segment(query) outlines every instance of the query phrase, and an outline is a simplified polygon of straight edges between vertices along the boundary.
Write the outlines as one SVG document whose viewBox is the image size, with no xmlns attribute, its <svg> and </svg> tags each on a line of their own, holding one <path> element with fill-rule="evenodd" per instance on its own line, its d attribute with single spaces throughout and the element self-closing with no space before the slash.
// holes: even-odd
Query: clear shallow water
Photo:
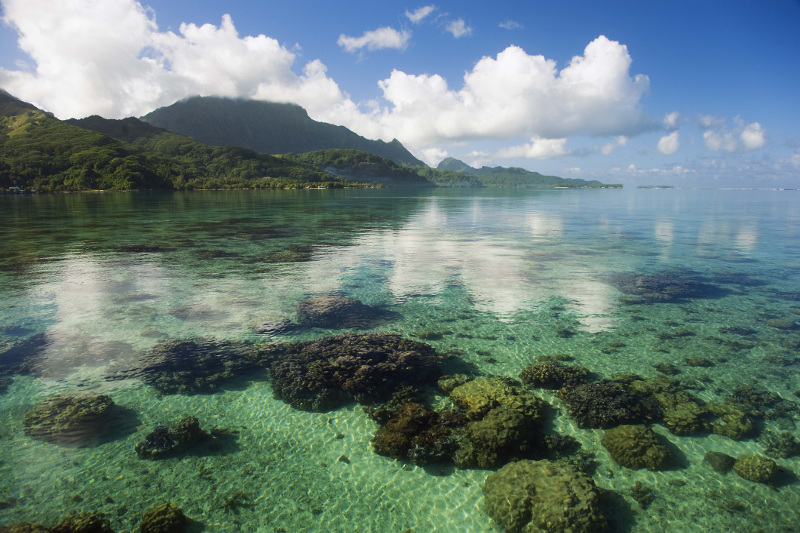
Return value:
<svg viewBox="0 0 800 533">
<path fill-rule="evenodd" d="M 411 337 L 429 332 L 446 332 L 429 343 L 442 353 L 458 353 L 450 368 L 515 377 L 540 355 L 566 354 L 602 377 L 631 372 L 654 378 L 654 363 L 673 363 L 703 401 L 719 401 L 752 383 L 798 405 L 800 328 L 770 326 L 800 321 L 800 197 L 796 191 L 596 190 L 523 192 L 503 191 L 387 191 L 221 192 L 0 196 L 0 352 L 36 339 L 38 353 L 32 373 L 14 378 L 0 398 L 0 525 L 20 521 L 57 522 L 69 509 L 106 512 L 116 531 L 135 531 L 140 514 L 153 503 L 170 500 L 208 531 L 501 531 L 483 511 L 481 487 L 489 471 L 421 468 L 374 454 L 369 443 L 377 426 L 356 404 L 324 414 L 298 411 L 272 397 L 269 382 L 259 375 L 236 381 L 215 394 L 161 396 L 137 380 L 109 381 L 103 378 L 112 365 L 134 360 L 159 340 L 212 336 L 219 339 L 304 340 L 342 332 L 317 328 L 274 337 L 253 333 L 255 323 L 295 318 L 296 304 L 309 296 L 340 294 L 395 312 L 394 319 L 375 328 Z M 621 531 L 794 531 L 800 519 L 799 457 L 776 460 L 786 471 L 775 488 L 747 481 L 732 473 L 718 474 L 701 461 L 705 452 L 764 453 L 763 440 L 734 441 L 719 435 L 677 437 L 657 424 L 653 427 L 682 457 L 680 466 L 664 472 L 635 471 L 617 466 L 599 442 L 604 431 L 582 429 L 556 409 L 552 429 L 576 437 L 600 462 L 593 476 L 598 486 L 617 491 L 615 518 Z M 109 395 L 131 415 L 112 437 L 84 448 L 68 448 L 31 439 L 22 432 L 25 413 L 48 394 L 85 389 Z M 139 460 L 132 448 L 158 423 L 170 423 L 194 414 L 204 427 L 224 426 L 240 432 L 226 448 L 154 462 Z M 617 272 L 656 273 L 670 268 L 691 269 L 715 285 L 714 296 L 669 303 L 630 304 L 608 279 Z M 797 414 L 760 422 L 762 432 L 789 432 L 800 439 Z M 627 495 L 636 480 L 654 488 L 656 499 L 644 510 Z M 230 509 L 223 503 L 241 491 L 248 504 Z M 713 367 L 686 366 L 691 356 L 712 359 Z M 558 408 L 563 405 L 552 393 L 535 391 Z M 742 337 L 730 327 L 747 327 L 754 331 Z"/>
</svg>

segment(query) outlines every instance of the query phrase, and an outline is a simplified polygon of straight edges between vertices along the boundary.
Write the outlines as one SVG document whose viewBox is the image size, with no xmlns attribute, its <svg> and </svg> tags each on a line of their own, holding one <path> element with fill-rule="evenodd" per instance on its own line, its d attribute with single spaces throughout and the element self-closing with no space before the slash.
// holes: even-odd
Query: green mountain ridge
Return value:
<svg viewBox="0 0 800 533">
<path fill-rule="evenodd" d="M 168 190 L 252 188 L 289 188 L 366 186 L 413 187 L 505 187 L 528 188 L 579 187 L 609 187 L 601 183 L 548 176 L 518 168 L 486 167 L 475 169 L 451 157 L 439 164 L 439 168 L 402 164 L 375 153 L 354 149 L 332 148 L 296 153 L 272 155 L 227 142 L 221 146 L 207 145 L 189 136 L 173 132 L 135 118 L 112 120 L 96 116 L 62 121 L 0 89 L 0 191 L 15 187 L 29 190 L 52 191 L 163 189 Z M 298 110 L 282 107 L 295 114 Z"/>
<path fill-rule="evenodd" d="M 355 149 L 384 157 L 398 164 L 424 168 L 424 163 L 415 157 L 396 139 L 388 143 L 378 140 L 370 140 L 358 135 L 345 127 L 319 122 L 310 118 L 305 109 L 295 104 L 276 103 L 252 100 L 194 96 L 155 110 L 141 117 L 142 121 L 178 134 L 186 135 L 206 144 L 219 146 L 232 145 L 272 154 L 299 153 L 330 149 Z"/>
<path fill-rule="evenodd" d="M 605 184 L 596 180 L 587 180 L 545 175 L 517 167 L 490 167 L 484 166 L 479 169 L 474 168 L 455 158 L 449 157 L 439 163 L 436 170 L 462 173 L 475 179 L 486 187 L 544 188 L 564 187 L 571 188 L 622 188 L 620 184 Z"/>
</svg>

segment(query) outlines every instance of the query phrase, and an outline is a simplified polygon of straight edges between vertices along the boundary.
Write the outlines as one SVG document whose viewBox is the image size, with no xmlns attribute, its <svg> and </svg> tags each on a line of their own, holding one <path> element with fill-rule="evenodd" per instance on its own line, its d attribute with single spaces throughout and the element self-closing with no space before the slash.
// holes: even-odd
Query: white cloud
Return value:
<svg viewBox="0 0 800 533">
<path fill-rule="evenodd" d="M 680 113 L 676 112 L 672 112 L 665 115 L 663 122 L 664 126 L 669 129 L 676 129 L 678 120 Z"/>
<path fill-rule="evenodd" d="M 371 51 L 388 48 L 395 49 L 405 49 L 412 34 L 408 30 L 399 31 L 389 27 L 384 27 L 376 30 L 367 31 L 360 37 L 351 37 L 343 34 L 339 36 L 337 44 L 349 52 L 354 52 L 366 48 Z"/>
<path fill-rule="evenodd" d="M 547 159 L 571 153 L 565 149 L 567 138 L 555 139 L 546 139 L 535 137 L 527 144 L 501 149 L 494 156 L 495 159 L 523 158 L 540 159 Z"/>
<path fill-rule="evenodd" d="M 522 29 L 523 25 L 515 21 L 509 19 L 499 24 L 499 27 L 504 29 L 511 30 Z"/>
<path fill-rule="evenodd" d="M 3 0 L 4 21 L 18 31 L 20 47 L 31 57 L 31 70 L 0 70 L 0 85 L 11 93 L 66 118 L 97 114 L 110 118 L 141 115 L 190 95 L 214 95 L 294 102 L 306 108 L 313 119 L 343 125 L 369 138 L 398 139 L 418 155 L 444 149 L 444 143 L 480 139 L 534 139 L 528 144 L 509 149 L 530 157 L 555 156 L 565 152 L 562 140 L 573 134 L 631 136 L 652 126 L 641 111 L 641 100 L 650 88 L 647 75 L 630 76 L 631 59 L 625 46 L 600 35 L 559 71 L 556 62 L 512 45 L 493 57 L 483 57 L 464 76 L 459 88 L 450 88 L 444 78 L 436 74 L 414 74 L 396 70 L 378 84 L 383 97 L 358 104 L 329 76 L 322 61 L 311 60 L 294 73 L 296 54 L 268 36 L 239 36 L 231 18 L 225 15 L 219 25 L 182 24 L 177 32 L 160 31 L 153 13 L 134 0 L 73 0 L 64 3 L 47 0 Z M 345 43 L 350 47 L 378 47 L 393 42 L 399 47 L 405 37 L 391 29 L 386 38 L 369 35 Z M 755 145 L 758 129 L 748 133 L 748 145 Z"/>
<path fill-rule="evenodd" d="M 455 38 L 459 38 L 472 35 L 473 27 L 467 26 L 464 20 L 460 18 L 449 22 L 446 26 L 446 31 L 452 34 Z"/>
<path fill-rule="evenodd" d="M 613 142 L 607 143 L 601 147 L 600 152 L 605 155 L 609 155 L 617 148 L 626 145 L 628 138 L 625 136 L 617 136 Z"/>
<path fill-rule="evenodd" d="M 483 57 L 465 76 L 460 90 L 450 89 L 445 79 L 438 75 L 414 75 L 395 70 L 388 79 L 378 82 L 389 105 L 375 118 L 385 130 L 394 132 L 401 141 L 413 145 L 435 144 L 445 140 L 462 140 L 478 138 L 507 139 L 517 135 L 550 139 L 557 139 L 580 133 L 596 135 L 629 135 L 637 133 L 650 126 L 640 108 L 640 100 L 649 88 L 649 79 L 645 75 L 629 76 L 631 59 L 625 46 L 601 36 L 587 45 L 582 56 L 576 56 L 563 70 L 556 69 L 556 62 L 539 55 L 529 55 L 519 47 L 510 46 L 495 57 Z"/>
<path fill-rule="evenodd" d="M 436 9 L 436 5 L 427 5 L 429 6 L 424 6 L 417 9 L 412 12 L 405 10 L 405 16 L 412 22 L 416 24 L 420 23 L 421 21 L 429 15 Z"/>
<path fill-rule="evenodd" d="M 750 150 L 762 148 L 766 143 L 765 133 L 758 121 L 745 126 L 740 135 L 740 139 L 745 150 Z"/>
<path fill-rule="evenodd" d="M 758 149 L 767 145 L 766 132 L 758 122 L 747 124 L 738 116 L 733 119 L 736 125 L 733 131 L 728 130 L 723 119 L 708 120 L 708 117 L 701 117 L 701 125 L 709 128 L 703 134 L 705 148 L 714 151 L 738 152 Z"/>
<path fill-rule="evenodd" d="M 422 155 L 421 159 L 427 164 L 434 167 L 440 162 L 449 156 L 448 152 L 437 147 L 428 148 L 421 151 Z"/>
<path fill-rule="evenodd" d="M 703 135 L 705 147 L 709 150 L 714 151 L 722 151 L 733 152 L 737 150 L 738 146 L 733 134 L 729 132 L 719 132 L 712 130 L 706 130 Z"/>
<path fill-rule="evenodd" d="M 679 148 L 680 144 L 678 131 L 675 131 L 665 136 L 661 137 L 657 145 L 657 148 L 659 152 L 665 155 L 670 155 L 675 153 Z"/>
</svg>

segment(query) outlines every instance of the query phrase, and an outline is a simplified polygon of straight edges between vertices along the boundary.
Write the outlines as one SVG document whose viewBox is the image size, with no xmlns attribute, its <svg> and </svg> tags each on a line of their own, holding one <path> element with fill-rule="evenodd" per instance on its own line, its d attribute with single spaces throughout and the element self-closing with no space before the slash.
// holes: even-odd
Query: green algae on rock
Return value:
<svg viewBox="0 0 800 533">
<path fill-rule="evenodd" d="M 92 443 L 105 431 L 114 403 L 109 396 L 82 392 L 58 393 L 45 399 L 33 407 L 26 415 L 23 422 L 26 434 L 39 440 L 67 446 L 82 446 Z"/>
<path fill-rule="evenodd" d="M 491 410 L 502 405 L 516 410 L 540 423 L 544 418 L 546 403 L 531 393 L 524 390 L 508 378 L 492 377 L 485 377 L 470 381 L 451 390 L 450 397 L 454 403 L 465 410 L 468 417 L 474 420 L 481 419 Z"/>
<path fill-rule="evenodd" d="M 634 469 L 645 468 L 652 471 L 663 470 L 671 467 L 674 461 L 673 455 L 666 446 L 662 444 L 655 432 L 651 429 L 643 425 L 622 425 L 607 431 L 601 439 L 602 445 L 608 450 L 615 462 L 621 466 Z"/>
<path fill-rule="evenodd" d="M 778 464 L 773 460 L 766 457 L 746 454 L 742 454 L 736 460 L 733 466 L 733 470 L 741 477 L 750 481 L 762 483 L 770 483 L 778 470 Z"/>
<path fill-rule="evenodd" d="M 483 489 L 486 512 L 507 532 L 523 531 L 558 533 L 594 533 L 608 530 L 608 523 L 601 508 L 599 491 L 592 479 L 569 465 L 555 463 L 545 460 L 538 461 L 522 460 L 508 464 L 487 477 Z"/>
<path fill-rule="evenodd" d="M 183 533 L 186 529 L 188 525 L 188 520 L 180 508 L 168 502 L 158 505 L 154 505 L 147 509 L 143 514 L 139 529 L 141 533 Z"/>
</svg>

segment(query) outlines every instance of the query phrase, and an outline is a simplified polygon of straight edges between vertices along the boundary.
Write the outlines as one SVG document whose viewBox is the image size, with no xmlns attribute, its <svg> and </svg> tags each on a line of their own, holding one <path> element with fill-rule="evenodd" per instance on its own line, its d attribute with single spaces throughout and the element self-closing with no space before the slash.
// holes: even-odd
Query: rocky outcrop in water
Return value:
<svg viewBox="0 0 800 533">
<path fill-rule="evenodd" d="M 507 532 L 595 533 L 608 530 L 608 523 L 601 508 L 599 491 L 592 480 L 570 465 L 559 464 L 544 460 L 540 461 L 522 460 L 508 464 L 487 477 L 483 489 L 486 512 Z"/>
<path fill-rule="evenodd" d="M 382 310 L 364 304 L 358 300 L 349 297 L 333 296 L 319 296 L 306 299 L 300 302 L 297 307 L 297 320 L 300 325 L 308 327 L 337 328 L 364 328 L 376 325 L 386 317 L 386 313 Z"/>
<path fill-rule="evenodd" d="M 337 407 L 350 399 L 364 404 L 387 399 L 402 386 L 434 382 L 440 376 L 439 361 L 433 348 L 426 344 L 405 339 L 393 334 L 373 334 L 352 335 L 328 337 L 302 343 L 283 345 L 283 355 L 271 367 L 272 384 L 275 396 L 298 409 L 313 411 L 326 411 Z"/>
<path fill-rule="evenodd" d="M 209 433 L 201 429 L 197 418 L 190 416 L 171 426 L 158 426 L 139 443 L 134 448 L 139 458 L 144 459 L 156 460 L 171 456 L 177 455 L 197 444 L 212 437 Z"/>
<path fill-rule="evenodd" d="M 633 469 L 646 468 L 651 471 L 662 470 L 671 467 L 674 461 L 673 455 L 666 446 L 662 444 L 655 432 L 651 429 L 643 425 L 622 425 L 607 431 L 601 439 L 602 445 L 608 450 L 614 460 L 618 465 Z"/>
<path fill-rule="evenodd" d="M 46 398 L 29 410 L 24 419 L 25 434 L 37 439 L 66 446 L 82 446 L 94 443 L 105 432 L 115 404 L 109 396 L 89 393 L 70 392 L 57 394 Z"/>
</svg>

